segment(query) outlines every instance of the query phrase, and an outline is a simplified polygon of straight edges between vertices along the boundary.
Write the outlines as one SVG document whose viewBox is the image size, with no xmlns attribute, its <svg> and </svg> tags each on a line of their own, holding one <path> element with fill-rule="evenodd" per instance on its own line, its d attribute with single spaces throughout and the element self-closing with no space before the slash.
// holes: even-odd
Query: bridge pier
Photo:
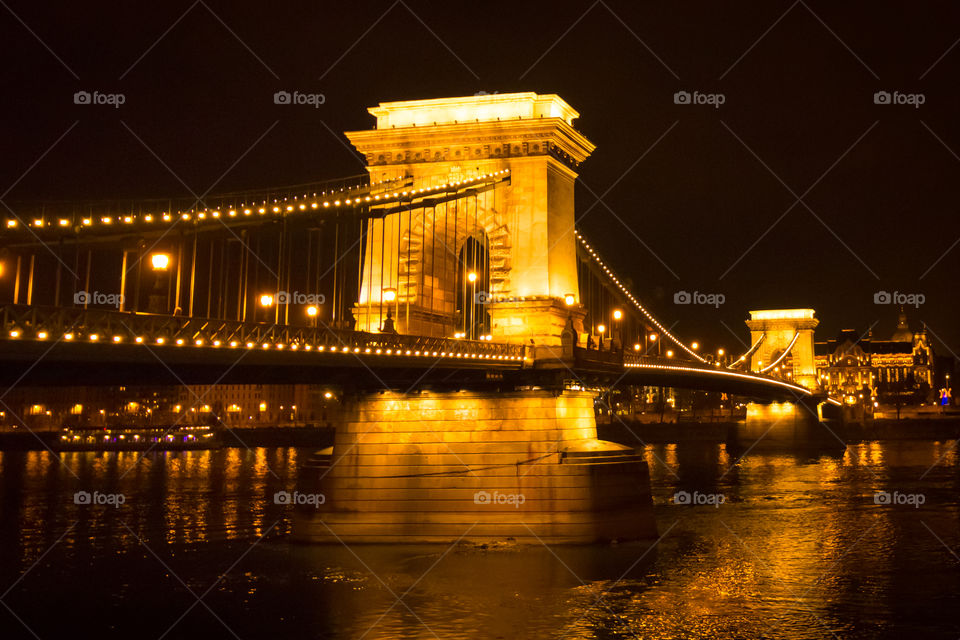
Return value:
<svg viewBox="0 0 960 640">
<path fill-rule="evenodd" d="M 294 537 L 311 542 L 379 543 L 384 542 L 448 543 L 458 540 L 486 542 L 513 538 L 521 542 L 574 543 L 652 538 L 656 535 L 647 465 L 633 448 L 597 439 L 592 392 L 531 390 L 512 392 L 380 392 L 347 398 L 330 459 L 302 476 L 299 492 L 324 494 L 323 505 L 298 507 L 294 525 Z"/>
<path fill-rule="evenodd" d="M 748 404 L 745 422 L 737 427 L 737 447 L 758 451 L 775 449 L 780 450 L 797 450 L 839 448 L 844 446 L 835 434 L 836 430 L 823 421 L 822 408 L 823 398 L 815 398 L 779 403 L 762 403 L 752 402 Z"/>
</svg>

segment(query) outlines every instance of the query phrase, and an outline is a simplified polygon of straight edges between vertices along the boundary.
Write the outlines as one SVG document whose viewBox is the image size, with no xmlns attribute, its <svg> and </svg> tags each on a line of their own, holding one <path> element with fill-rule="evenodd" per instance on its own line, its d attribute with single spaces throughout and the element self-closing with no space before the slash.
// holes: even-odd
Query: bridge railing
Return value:
<svg viewBox="0 0 960 640">
<path fill-rule="evenodd" d="M 486 341 L 341 330 L 319 326 L 315 327 L 271 324 L 196 317 L 172 316 L 94 309 L 13 305 L 3 305 L 0 309 L 3 331 L 0 339 L 201 347 L 206 348 L 245 348 L 341 352 L 395 355 L 428 355 L 522 362 L 524 354 L 523 345 Z"/>
</svg>

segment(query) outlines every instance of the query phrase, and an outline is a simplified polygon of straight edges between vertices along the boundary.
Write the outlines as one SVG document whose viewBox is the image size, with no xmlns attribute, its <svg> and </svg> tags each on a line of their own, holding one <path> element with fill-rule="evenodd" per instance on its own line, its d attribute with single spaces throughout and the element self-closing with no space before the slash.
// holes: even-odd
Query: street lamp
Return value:
<svg viewBox="0 0 960 640">
<path fill-rule="evenodd" d="M 477 279 L 477 273 L 472 271 L 467 274 L 467 280 L 471 283 L 475 283 Z"/>
<path fill-rule="evenodd" d="M 169 291 L 164 291 L 165 275 L 169 268 L 171 259 L 169 254 L 161 252 L 150 254 L 150 264 L 152 269 L 156 274 L 154 288 L 148 300 L 148 308 L 151 313 L 167 313 L 169 308 Z"/>
<path fill-rule="evenodd" d="M 599 334 L 599 349 L 602 350 L 603 348 L 603 337 L 607 327 L 602 324 L 597 325 L 597 330 Z"/>
<path fill-rule="evenodd" d="M 383 333 L 397 333 L 392 315 L 392 309 L 388 306 L 386 318 L 381 321 L 380 331 Z M 381 294 L 381 300 L 389 305 L 397 301 L 397 289 L 391 287 L 382 289 Z M 382 316 L 382 302 L 381 304 L 381 318 Z"/>
<path fill-rule="evenodd" d="M 318 311 L 319 311 L 317 306 L 311 305 L 306 308 L 306 315 L 310 318 L 311 322 L 311 326 L 316 326 L 317 321 Z"/>
<path fill-rule="evenodd" d="M 661 349 L 660 344 L 658 341 L 658 334 L 654 333 L 650 333 L 649 335 L 645 334 L 645 339 L 648 340 L 650 344 L 656 343 L 657 347 L 657 355 L 659 356 L 661 353 Z M 649 351 L 649 348 L 646 350 Z"/>
<path fill-rule="evenodd" d="M 259 299 L 260 306 L 265 309 L 265 320 L 269 321 L 269 309 L 274 306 L 274 296 L 270 294 L 262 294 Z"/>
<path fill-rule="evenodd" d="M 169 254 L 163 253 L 155 253 L 151 255 L 151 266 L 154 271 L 165 271 L 169 268 L 170 258 Z"/>
<path fill-rule="evenodd" d="M 573 306 L 576 301 L 575 295 L 571 293 L 564 294 L 564 301 L 567 306 Z"/>
<path fill-rule="evenodd" d="M 615 324 L 614 331 L 611 335 L 611 349 L 617 348 L 618 349 L 622 348 L 622 341 L 621 320 L 623 315 L 621 309 L 615 309 L 612 314 Z M 614 346 L 614 339 L 616 340 L 616 344 L 621 346 Z"/>
<path fill-rule="evenodd" d="M 697 350 L 698 350 L 700 345 L 699 344 L 698 342 L 694 341 L 691 345 L 692 350 L 696 351 Z"/>
</svg>

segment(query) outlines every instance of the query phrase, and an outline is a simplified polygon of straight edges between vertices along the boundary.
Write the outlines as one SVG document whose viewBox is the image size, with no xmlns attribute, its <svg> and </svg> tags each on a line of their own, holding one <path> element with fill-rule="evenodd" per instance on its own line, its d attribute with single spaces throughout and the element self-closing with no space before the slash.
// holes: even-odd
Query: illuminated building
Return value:
<svg viewBox="0 0 960 640">
<path fill-rule="evenodd" d="M 816 368 L 821 387 L 833 397 L 842 397 L 851 405 L 863 399 L 883 401 L 893 396 L 910 397 L 919 402 L 925 402 L 934 382 L 934 354 L 926 328 L 914 333 L 910 328 L 905 313 L 901 308 L 896 329 L 889 340 L 874 340 L 871 331 L 865 336 L 854 330 L 843 330 L 835 339 L 816 343 Z"/>
</svg>

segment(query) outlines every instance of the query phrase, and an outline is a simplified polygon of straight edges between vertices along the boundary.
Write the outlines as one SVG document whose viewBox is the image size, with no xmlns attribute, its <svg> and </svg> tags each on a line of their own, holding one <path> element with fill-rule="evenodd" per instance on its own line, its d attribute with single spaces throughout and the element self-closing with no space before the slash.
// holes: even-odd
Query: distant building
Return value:
<svg viewBox="0 0 960 640">
<path fill-rule="evenodd" d="M 907 404 L 931 401 L 935 378 L 935 357 L 926 327 L 916 332 L 911 330 L 905 313 L 901 307 L 896 329 L 889 340 L 875 340 L 871 331 L 865 335 L 853 330 L 843 330 L 835 339 L 815 343 L 815 359 L 818 378 L 821 388 L 833 397 L 841 397 L 849 404 L 881 402 Z"/>
</svg>

